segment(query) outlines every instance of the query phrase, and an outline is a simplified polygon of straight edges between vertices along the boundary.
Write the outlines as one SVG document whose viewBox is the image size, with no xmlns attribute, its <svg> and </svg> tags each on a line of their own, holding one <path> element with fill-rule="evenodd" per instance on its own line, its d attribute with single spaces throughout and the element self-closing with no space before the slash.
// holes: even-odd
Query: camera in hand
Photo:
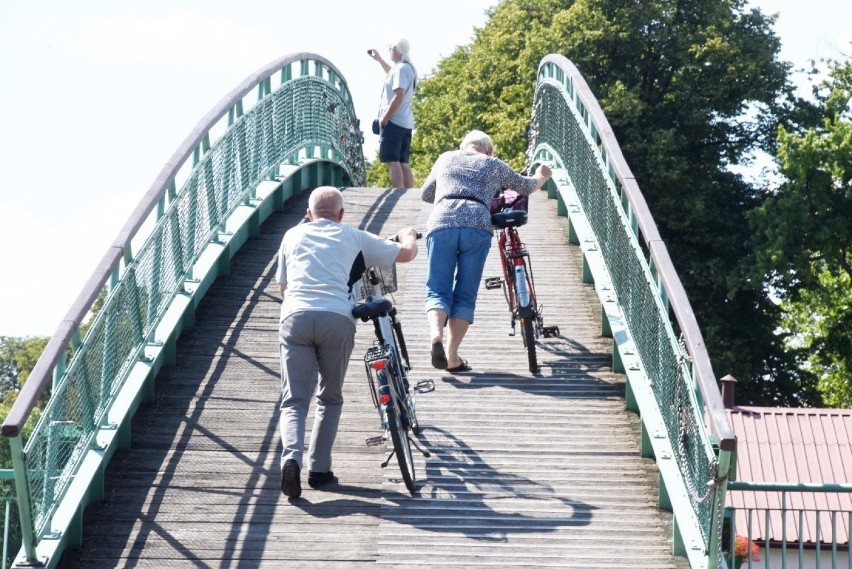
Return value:
<svg viewBox="0 0 852 569">
<path fill-rule="evenodd" d="M 375 52 L 373 49 L 368 49 L 367 52 L 371 57 L 374 56 Z"/>
</svg>

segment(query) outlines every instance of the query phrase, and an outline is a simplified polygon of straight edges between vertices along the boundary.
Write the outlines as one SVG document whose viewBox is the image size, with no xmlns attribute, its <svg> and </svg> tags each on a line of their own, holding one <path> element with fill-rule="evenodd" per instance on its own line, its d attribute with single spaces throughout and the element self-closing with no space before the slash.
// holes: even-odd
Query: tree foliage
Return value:
<svg viewBox="0 0 852 569">
<path fill-rule="evenodd" d="M 4 404 L 11 404 L 26 381 L 50 338 L 44 337 L 21 338 L 0 336 L 0 397 Z"/>
<path fill-rule="evenodd" d="M 602 106 L 664 238 L 700 323 L 717 375 L 732 374 L 739 380 L 738 403 L 811 404 L 815 399 L 811 376 L 796 369 L 795 357 L 784 350 L 784 338 L 775 333 L 782 315 L 779 307 L 768 298 L 760 279 L 753 279 L 754 255 L 747 213 L 761 204 L 766 194 L 730 169 L 748 164 L 755 150 L 774 151 L 776 125 L 789 123 L 794 110 L 788 65 L 778 59 L 780 43 L 771 28 L 773 19 L 756 10 L 747 9 L 743 0 L 505 0 L 490 11 L 488 24 L 476 31 L 473 41 L 441 61 L 433 75 L 420 83 L 415 104 L 416 129 L 412 155 L 418 176 L 424 176 L 439 153 L 455 147 L 466 130 L 480 128 L 494 137 L 499 155 L 517 168 L 524 166 L 525 128 L 528 122 L 538 62 L 549 53 L 562 53 L 578 67 Z"/>
<path fill-rule="evenodd" d="M 4 422 L 21 388 L 30 374 L 49 338 L 21 338 L 0 336 L 0 420 Z M 21 542 L 16 502 L 12 502 L 12 514 L 9 527 L 9 542 L 5 542 L 6 536 L 0 536 L 8 552 L 7 565 L 16 554 Z M 12 469 L 11 449 L 8 441 L 4 439 L 0 445 L 0 469 Z M 11 496 L 15 494 L 15 487 L 13 481 L 9 480 L 0 484 L 0 492 L 4 496 Z M 29 422 L 25 427 L 24 438 L 32 431 L 33 422 Z M 38 409 L 34 413 L 35 421 L 41 415 Z"/>
<path fill-rule="evenodd" d="M 844 407 L 852 406 L 852 221 L 852 110 L 852 62 L 831 62 L 829 78 L 816 91 L 821 116 L 819 124 L 801 133 L 780 128 L 778 162 L 786 182 L 752 214 L 758 248 L 756 274 L 763 277 L 775 295 L 781 299 L 790 350 L 799 356 L 801 367 L 820 378 L 819 389 L 826 404 Z"/>
<path fill-rule="evenodd" d="M 30 337 L 24 338 L 0 336 L 0 421 L 4 421 L 8 414 L 21 388 L 28 378 L 50 338 L 44 337 Z M 11 468 L 11 458 L 8 444 L 0 444 L 0 468 Z M 25 430 L 25 436 L 32 428 L 49 396 L 48 389 L 34 413 Z"/>
<path fill-rule="evenodd" d="M 4 422 L 21 388 L 26 381 L 48 341 L 48 338 L 21 338 L 0 336 L 0 391 L 0 420 Z M 0 444 L 0 469 L 12 469 L 11 451 L 7 440 Z M 41 416 L 42 402 L 34 411 L 30 419 L 24 427 L 23 438 L 27 439 L 39 417 Z M 12 551 L 16 551 L 20 540 L 17 518 L 13 518 L 11 539 Z M 0 486 L 0 491 L 5 495 L 10 495 L 14 493 L 14 486 L 10 481 Z"/>
<path fill-rule="evenodd" d="M 718 375 L 729 373 L 738 378 L 738 403 L 811 404 L 815 399 L 809 376 L 801 374 L 776 331 L 781 312 L 767 296 L 760 280 L 750 278 L 754 255 L 747 215 L 764 197 L 762 191 L 731 171 L 730 166 L 747 164 L 755 150 L 773 151 L 775 125 L 785 119 L 792 90 L 787 78 L 790 66 L 778 61 L 779 41 L 771 29 L 772 20 L 757 11 L 744 9 L 744 2 L 715 0 L 635 2 L 592 0 L 578 3 L 557 18 L 564 48 L 594 90 L 646 198 L 690 298 Z"/>
<path fill-rule="evenodd" d="M 526 146 L 525 131 L 530 121 L 532 100 L 538 64 L 541 58 L 550 52 L 544 38 L 554 15 L 564 8 L 565 2 L 560 0 L 512 0 L 503 2 L 488 11 L 489 20 L 486 26 L 476 30 L 471 45 L 460 47 L 439 63 L 434 73 L 418 86 L 415 103 L 416 131 L 412 146 L 412 165 L 418 179 L 425 178 L 438 154 L 456 148 L 467 131 L 477 129 L 487 132 L 495 142 L 495 153 L 518 170 L 524 168 Z"/>
</svg>

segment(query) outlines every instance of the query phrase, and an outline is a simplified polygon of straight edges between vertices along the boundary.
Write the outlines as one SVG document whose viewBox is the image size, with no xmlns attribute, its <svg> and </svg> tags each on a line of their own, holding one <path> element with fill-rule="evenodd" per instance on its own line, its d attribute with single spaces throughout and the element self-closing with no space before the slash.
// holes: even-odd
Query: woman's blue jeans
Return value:
<svg viewBox="0 0 852 569">
<path fill-rule="evenodd" d="M 426 297 L 425 310 L 440 309 L 444 311 L 452 318 L 460 318 L 472 323 L 474 319 L 474 311 L 485 262 L 491 245 L 492 233 L 479 228 L 451 227 L 437 230 L 429 233 L 426 240 L 427 256 Z"/>
</svg>

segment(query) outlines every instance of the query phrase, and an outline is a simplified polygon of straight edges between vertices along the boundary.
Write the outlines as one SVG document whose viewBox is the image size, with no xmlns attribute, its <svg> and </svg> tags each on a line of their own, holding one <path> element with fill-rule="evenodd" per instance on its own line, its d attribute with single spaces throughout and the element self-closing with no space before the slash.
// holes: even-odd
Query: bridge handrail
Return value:
<svg viewBox="0 0 852 569">
<path fill-rule="evenodd" d="M 138 361 L 148 362 L 147 349 L 158 344 L 159 327 L 179 296 L 199 299 L 203 291 L 189 291 L 186 284 L 195 281 L 193 270 L 212 270 L 198 265 L 212 244 L 226 243 L 232 236 L 226 226 L 240 207 L 256 208 L 263 200 L 256 199 L 258 185 L 265 180 L 280 180 L 291 175 L 299 179 L 298 168 L 327 161 L 344 172 L 350 185 L 364 185 L 363 138 L 346 83 L 337 68 L 323 57 L 310 53 L 296 53 L 281 58 L 252 74 L 226 96 L 198 123 L 161 171 L 95 269 L 45 349 L 0 429 L 0 434 L 8 438 L 11 448 L 26 559 L 35 563 L 34 544 L 40 540 L 91 447 L 99 448 L 98 430 L 116 428 L 106 416 Z M 23 428 L 53 379 L 52 396 L 24 448 Z M 86 330 L 86 322 L 102 297 L 105 303 Z M 239 220 L 241 236 L 252 221 Z M 273 77 L 280 72 L 280 80 L 273 89 Z M 183 324 L 171 324 L 178 335 Z M 247 95 L 256 89 L 254 100 Z"/>
<path fill-rule="evenodd" d="M 623 156 L 620 147 L 606 118 L 591 90 L 572 62 L 562 55 L 548 55 L 542 61 L 540 67 L 548 63 L 559 65 L 573 81 L 579 97 L 590 115 L 589 121 L 595 125 L 601 146 L 605 148 L 609 163 L 621 185 L 637 222 L 639 233 L 648 249 L 685 340 L 685 346 L 692 360 L 708 414 L 707 419 L 712 432 L 722 450 L 736 450 L 736 435 L 727 417 L 716 377 L 712 367 L 702 335 L 684 288 L 658 230 L 652 215 L 633 175 Z"/>
<path fill-rule="evenodd" d="M 625 161 L 615 136 L 594 95 L 574 64 L 562 55 L 551 54 L 540 60 L 528 159 L 533 164 L 550 160 L 556 167 L 553 184 L 560 184 L 558 170 L 568 173 L 566 195 L 574 196 L 578 212 L 599 207 L 604 213 L 593 219 L 599 229 L 607 223 L 605 235 L 597 234 L 594 227 L 589 227 L 596 245 L 585 244 L 590 248 L 607 249 L 600 255 L 607 274 L 618 262 L 620 239 L 614 232 L 627 233 L 640 240 L 635 247 L 643 261 L 647 284 L 657 289 L 654 301 L 663 315 L 671 311 L 675 322 L 667 320 L 661 324 L 674 344 L 671 353 L 680 353 L 676 367 L 653 359 L 661 355 L 642 353 L 641 346 L 634 346 L 645 370 L 670 372 L 673 366 L 685 380 L 673 382 L 677 389 L 686 384 L 688 393 L 661 400 L 659 389 L 669 377 L 650 378 L 649 400 L 654 413 L 663 418 L 661 431 L 668 431 L 668 452 L 682 449 L 677 432 L 681 419 L 672 414 L 695 415 L 692 423 L 700 429 L 708 429 L 713 438 L 696 434 L 689 450 L 696 456 L 706 455 L 710 460 L 703 472 L 684 472 L 686 460 L 676 456 L 680 472 L 674 481 L 660 468 L 672 502 L 678 486 L 689 498 L 695 517 L 695 531 L 704 543 L 693 543 L 689 557 L 694 566 L 722 564 L 720 545 L 721 523 L 724 509 L 725 487 L 736 449 L 736 437 L 724 410 L 721 395 L 699 327 L 684 289 L 633 174 Z M 585 142 L 579 142 L 566 133 L 572 119 L 564 117 L 551 121 L 537 117 L 537 113 L 546 113 L 558 98 L 571 111 L 584 134 Z M 603 178 L 595 192 L 589 190 L 590 182 L 574 163 L 562 164 L 555 162 L 580 159 L 588 152 L 579 146 L 590 145 L 596 168 Z M 621 320 L 629 335 L 635 338 L 642 335 L 631 329 L 641 308 L 631 306 L 624 309 Z M 651 410 L 642 408 L 643 429 L 651 429 L 646 423 Z M 617 277 L 637 269 L 615 266 Z M 580 196 L 570 178 L 575 177 L 586 194 Z M 678 405 L 691 399 L 694 410 L 682 409 Z M 617 302 L 637 303 L 637 298 L 628 295 Z M 678 520 L 680 532 L 689 531 L 684 520 Z M 605 221 L 601 219 L 616 209 L 622 212 Z M 612 278 L 615 289 L 614 296 L 619 295 L 617 278 Z M 648 445 L 666 446 L 653 440 Z M 628 392 L 632 388 L 628 369 Z M 652 440 L 660 437 L 642 433 Z M 547 90 L 559 93 L 551 98 Z M 655 328 L 660 337 L 666 335 Z"/>
</svg>

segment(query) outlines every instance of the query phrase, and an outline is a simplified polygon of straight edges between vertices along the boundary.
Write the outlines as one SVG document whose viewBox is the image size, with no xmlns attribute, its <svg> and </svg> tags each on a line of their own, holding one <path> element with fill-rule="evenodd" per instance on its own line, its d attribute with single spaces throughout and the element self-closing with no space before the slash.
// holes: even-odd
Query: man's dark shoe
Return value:
<svg viewBox="0 0 852 569">
<path fill-rule="evenodd" d="M 300 467 L 296 461 L 292 459 L 289 459 L 285 461 L 282 471 L 281 493 L 289 497 L 295 498 L 301 496 Z"/>
<path fill-rule="evenodd" d="M 319 472 L 309 471 L 308 483 L 311 488 L 317 489 L 327 484 L 337 482 L 337 479 L 331 471 L 327 472 Z"/>
</svg>

